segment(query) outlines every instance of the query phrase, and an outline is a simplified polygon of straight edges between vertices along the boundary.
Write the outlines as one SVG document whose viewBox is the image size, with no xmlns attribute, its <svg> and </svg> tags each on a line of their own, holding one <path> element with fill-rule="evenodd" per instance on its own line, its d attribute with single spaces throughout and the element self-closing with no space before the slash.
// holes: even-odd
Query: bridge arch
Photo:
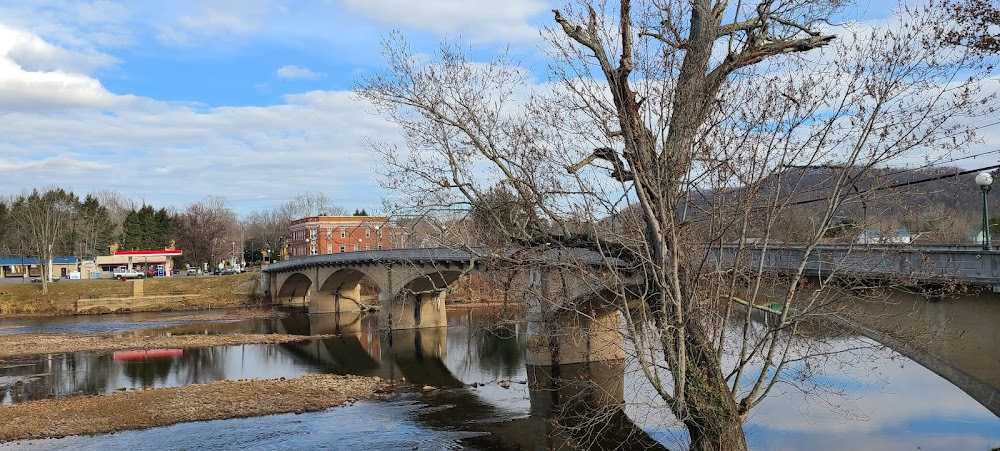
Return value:
<svg viewBox="0 0 1000 451">
<path fill-rule="evenodd" d="M 363 312 L 373 309 L 376 299 L 365 299 L 363 291 L 364 282 L 374 285 L 377 293 L 382 291 L 384 282 L 380 281 L 377 274 L 372 274 L 363 267 L 344 267 L 333 269 L 320 283 L 316 292 L 316 302 L 310 304 L 310 313 L 349 312 Z"/>
<path fill-rule="evenodd" d="M 387 329 L 402 329 L 447 326 L 445 300 L 450 286 L 457 282 L 464 272 L 461 268 L 430 268 L 406 273 L 406 278 L 399 289 L 394 292 L 385 292 L 382 301 L 382 307 L 384 312 L 381 316 L 385 320 Z"/>
<path fill-rule="evenodd" d="M 274 302 L 281 304 L 292 305 L 306 305 L 309 301 L 309 293 L 313 283 L 307 275 L 297 272 L 288 275 L 281 284 L 274 296 Z"/>
</svg>

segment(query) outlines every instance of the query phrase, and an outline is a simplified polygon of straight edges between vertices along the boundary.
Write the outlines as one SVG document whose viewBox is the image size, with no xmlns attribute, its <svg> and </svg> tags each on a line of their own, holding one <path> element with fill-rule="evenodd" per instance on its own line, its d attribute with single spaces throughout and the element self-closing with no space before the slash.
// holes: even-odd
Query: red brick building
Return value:
<svg viewBox="0 0 1000 451">
<path fill-rule="evenodd" d="M 358 251 L 388 249 L 401 247 L 405 239 L 402 235 L 402 230 L 394 226 L 386 216 L 328 216 L 320 215 L 296 220 L 291 222 L 288 249 L 290 258 Z"/>
</svg>

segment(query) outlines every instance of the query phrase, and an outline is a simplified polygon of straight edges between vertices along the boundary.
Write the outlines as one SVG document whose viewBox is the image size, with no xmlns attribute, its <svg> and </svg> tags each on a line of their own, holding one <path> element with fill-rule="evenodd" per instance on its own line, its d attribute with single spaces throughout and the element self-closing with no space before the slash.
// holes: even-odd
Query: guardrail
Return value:
<svg viewBox="0 0 1000 451">
<path fill-rule="evenodd" d="M 916 283 L 958 283 L 993 286 L 994 291 L 1000 291 L 1000 252 L 988 251 L 972 246 L 955 246 L 939 245 L 929 246 L 895 245 L 869 246 L 857 245 L 819 245 L 806 258 L 805 275 L 822 276 L 841 274 L 845 276 L 876 279 L 894 279 Z M 740 249 L 734 245 L 724 245 L 713 250 L 713 255 L 721 260 L 724 265 L 735 262 L 736 252 L 742 252 L 741 260 L 746 267 L 785 272 L 796 270 L 805 257 L 805 247 L 785 244 L 769 246 L 750 246 Z"/>
</svg>

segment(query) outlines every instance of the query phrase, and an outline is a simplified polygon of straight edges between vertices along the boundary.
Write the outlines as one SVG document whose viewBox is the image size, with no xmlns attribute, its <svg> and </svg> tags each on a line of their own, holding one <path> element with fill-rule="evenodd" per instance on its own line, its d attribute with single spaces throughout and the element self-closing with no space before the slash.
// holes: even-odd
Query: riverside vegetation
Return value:
<svg viewBox="0 0 1000 451">
<path fill-rule="evenodd" d="M 128 282 L 101 280 L 54 282 L 47 293 L 43 295 L 40 283 L 8 284 L 0 285 L 0 317 L 71 315 L 75 313 L 75 302 L 80 298 L 127 297 L 132 295 L 132 284 Z M 214 277 L 177 277 L 144 279 L 144 296 L 189 295 L 183 302 L 162 304 L 149 307 L 148 311 L 198 310 L 212 308 L 229 308 L 246 306 L 248 299 L 248 292 L 239 288 L 250 285 L 257 273 L 244 273 L 235 275 Z"/>
</svg>

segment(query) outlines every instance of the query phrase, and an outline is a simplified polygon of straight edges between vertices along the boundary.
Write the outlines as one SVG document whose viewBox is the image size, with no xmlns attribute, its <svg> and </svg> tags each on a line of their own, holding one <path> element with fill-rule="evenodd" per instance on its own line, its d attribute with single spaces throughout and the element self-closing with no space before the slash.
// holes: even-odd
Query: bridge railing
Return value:
<svg viewBox="0 0 1000 451">
<path fill-rule="evenodd" d="M 894 279 L 902 281 L 940 283 L 951 282 L 1000 287 L 1000 252 L 986 251 L 975 246 L 953 245 L 914 246 L 910 245 L 888 245 L 876 246 L 854 245 L 821 245 L 816 247 L 806 259 L 804 246 L 784 245 L 750 246 L 741 249 L 735 245 L 724 245 L 709 251 L 724 265 L 733 265 L 737 251 L 742 252 L 741 259 L 745 267 L 752 268 L 762 267 L 766 270 L 783 272 L 796 270 L 802 261 L 806 260 L 805 275 L 818 276 L 841 274 L 845 276 L 878 279 Z"/>
</svg>

